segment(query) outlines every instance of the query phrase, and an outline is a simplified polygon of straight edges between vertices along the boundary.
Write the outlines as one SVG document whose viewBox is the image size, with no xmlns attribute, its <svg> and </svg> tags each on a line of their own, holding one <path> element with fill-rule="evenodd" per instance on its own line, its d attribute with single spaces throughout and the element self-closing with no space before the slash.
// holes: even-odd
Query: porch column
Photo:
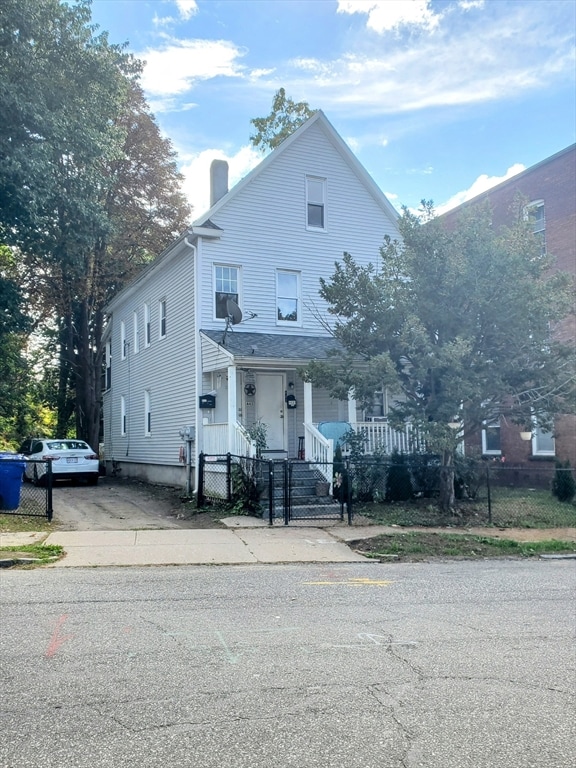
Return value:
<svg viewBox="0 0 576 768">
<path fill-rule="evenodd" d="M 228 378 L 228 414 L 227 418 L 228 428 L 228 450 L 232 452 L 232 448 L 235 444 L 235 424 L 237 420 L 237 391 L 236 370 L 236 366 L 229 366 L 227 370 Z"/>
<path fill-rule="evenodd" d="M 353 425 L 357 422 L 357 406 L 356 402 L 354 389 L 353 388 L 348 391 L 348 422 Z"/>
<path fill-rule="evenodd" d="M 304 424 L 311 424 L 313 419 L 312 408 L 312 383 L 305 381 L 304 384 Z"/>
</svg>

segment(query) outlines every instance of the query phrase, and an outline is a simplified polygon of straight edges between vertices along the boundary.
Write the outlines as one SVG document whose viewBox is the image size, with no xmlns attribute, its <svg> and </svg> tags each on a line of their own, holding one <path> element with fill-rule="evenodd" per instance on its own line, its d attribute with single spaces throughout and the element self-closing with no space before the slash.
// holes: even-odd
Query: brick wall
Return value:
<svg viewBox="0 0 576 768">
<path fill-rule="evenodd" d="M 446 214 L 442 218 L 449 224 L 453 224 L 463 208 L 489 200 L 492 208 L 494 227 L 512 223 L 517 199 L 519 195 L 529 202 L 542 200 L 544 204 L 546 241 L 546 251 L 556 259 L 554 268 L 576 274 L 576 144 L 560 152 L 519 174 Z M 546 461 L 545 457 L 532 457 L 532 443 L 521 441 L 518 427 L 501 423 L 501 448 L 507 462 L 521 465 L 534 461 Z M 569 459 L 572 466 L 576 468 L 576 416 L 565 416 L 557 421 L 554 432 L 557 457 L 563 460 Z M 557 337 L 567 341 L 576 339 L 576 318 L 572 316 L 564 321 L 555 331 Z M 467 453 L 481 453 L 481 440 L 479 436 L 467 445 Z"/>
</svg>

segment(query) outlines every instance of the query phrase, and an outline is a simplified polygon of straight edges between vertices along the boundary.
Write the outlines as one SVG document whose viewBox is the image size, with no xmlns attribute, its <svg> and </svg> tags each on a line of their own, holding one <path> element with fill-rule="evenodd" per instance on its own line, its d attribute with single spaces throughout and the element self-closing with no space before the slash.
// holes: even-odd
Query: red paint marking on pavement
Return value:
<svg viewBox="0 0 576 768">
<path fill-rule="evenodd" d="M 46 659 L 54 656 L 62 644 L 73 637 L 74 635 L 60 636 L 60 629 L 69 616 L 63 615 L 58 618 L 57 624 L 49 644 L 45 654 Z"/>
</svg>

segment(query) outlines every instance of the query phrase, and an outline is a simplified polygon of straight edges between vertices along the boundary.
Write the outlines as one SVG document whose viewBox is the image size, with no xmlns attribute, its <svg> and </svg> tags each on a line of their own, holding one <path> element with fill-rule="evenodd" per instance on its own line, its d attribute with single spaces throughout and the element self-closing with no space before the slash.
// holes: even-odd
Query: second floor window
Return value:
<svg viewBox="0 0 576 768">
<path fill-rule="evenodd" d="M 105 347 L 105 389 L 108 390 L 111 388 L 111 375 L 112 367 L 111 344 L 108 340 Z"/>
<path fill-rule="evenodd" d="M 231 300 L 239 305 L 239 271 L 237 267 L 220 265 L 215 265 L 214 270 L 215 304 L 215 317 L 221 319 L 228 317 L 229 313 L 228 301 Z"/>
<path fill-rule="evenodd" d="M 126 359 L 127 350 L 126 327 L 124 321 L 121 321 L 120 332 L 121 355 L 121 359 Z"/>
<path fill-rule="evenodd" d="M 134 354 L 138 353 L 139 349 L 139 338 L 138 319 L 138 315 L 137 311 L 134 311 L 133 316 L 133 333 L 134 337 L 133 344 L 134 344 L 133 348 Z"/>
<path fill-rule="evenodd" d="M 145 345 L 146 347 L 150 346 L 151 342 L 151 329 L 150 308 L 148 304 L 144 304 L 144 323 Z"/>
<path fill-rule="evenodd" d="M 159 303 L 159 338 L 165 338 L 167 331 L 167 311 L 166 300 L 161 300 Z"/>
<path fill-rule="evenodd" d="M 291 272 L 282 270 L 278 270 L 276 274 L 277 306 L 277 321 L 282 324 L 287 323 L 301 323 L 300 310 L 300 274 L 297 272 Z"/>
</svg>

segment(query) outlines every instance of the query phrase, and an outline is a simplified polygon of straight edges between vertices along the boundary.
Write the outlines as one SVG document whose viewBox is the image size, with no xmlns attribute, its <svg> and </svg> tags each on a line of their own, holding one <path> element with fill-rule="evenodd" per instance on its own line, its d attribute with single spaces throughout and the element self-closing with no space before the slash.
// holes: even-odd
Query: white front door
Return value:
<svg viewBox="0 0 576 768">
<path fill-rule="evenodd" d="M 256 391 L 255 396 L 256 419 L 267 426 L 267 448 L 271 450 L 286 450 L 284 410 L 285 406 L 284 396 L 285 392 L 285 376 L 280 373 L 258 373 L 255 378 Z"/>
</svg>

